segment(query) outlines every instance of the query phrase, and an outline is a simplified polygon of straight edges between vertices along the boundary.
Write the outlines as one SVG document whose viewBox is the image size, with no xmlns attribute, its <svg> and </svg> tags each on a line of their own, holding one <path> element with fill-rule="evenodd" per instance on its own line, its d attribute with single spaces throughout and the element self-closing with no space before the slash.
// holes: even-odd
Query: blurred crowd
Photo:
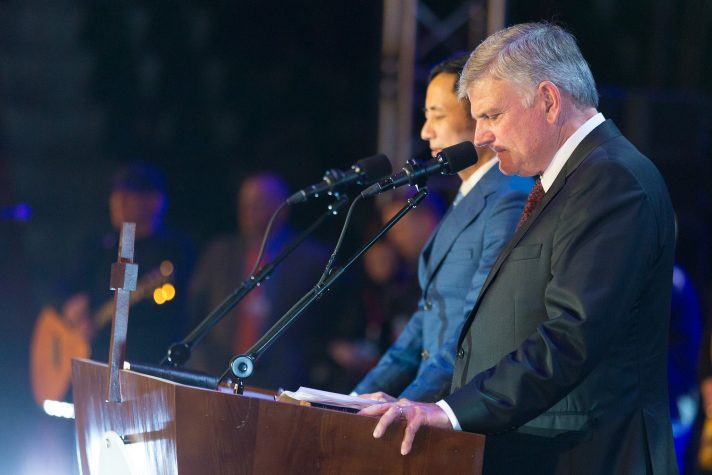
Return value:
<svg viewBox="0 0 712 475">
<path fill-rule="evenodd" d="M 87 243 L 86 252 L 58 285 L 53 305 L 90 342 L 92 359 L 106 360 L 110 338 L 108 321 L 98 322 L 94 311 L 113 297 L 107 285 L 110 263 L 115 261 L 121 222 L 136 222 L 135 262 L 139 264 L 139 293 L 131 307 L 126 360 L 158 364 L 172 343 L 182 340 L 246 280 L 275 258 L 299 233 L 290 221 L 289 208 L 278 209 L 291 193 L 285 180 L 272 172 L 260 172 L 245 177 L 235 189 L 235 232 L 210 239 L 199 251 L 184 232 L 167 226 L 163 217 L 170 200 L 163 172 L 148 162 L 130 162 L 115 172 L 108 201 L 112 229 Z M 300 384 L 348 393 L 393 342 L 416 307 L 419 295 L 417 272 L 419 252 L 443 214 L 442 199 L 435 194 L 403 218 L 346 273 L 325 296 L 316 302 L 258 359 L 254 374 L 246 384 L 271 389 L 296 389 Z M 253 290 L 195 345 L 186 367 L 216 375 L 224 372 L 232 356 L 244 353 L 319 280 L 334 245 L 309 236 L 274 271 L 264 283 Z M 388 201 L 378 202 L 364 225 L 358 224 L 358 246 L 372 236 L 406 203 L 406 196 L 398 195 Z M 175 289 L 171 299 L 157 299 L 153 292 L 163 289 L 164 282 L 145 281 L 168 262 L 172 273 L 164 279 Z M 275 215 L 260 262 L 256 262 L 269 221 Z M 340 227 L 341 221 L 330 221 L 329 226 Z M 141 290 L 142 282 L 154 286 Z"/>
</svg>

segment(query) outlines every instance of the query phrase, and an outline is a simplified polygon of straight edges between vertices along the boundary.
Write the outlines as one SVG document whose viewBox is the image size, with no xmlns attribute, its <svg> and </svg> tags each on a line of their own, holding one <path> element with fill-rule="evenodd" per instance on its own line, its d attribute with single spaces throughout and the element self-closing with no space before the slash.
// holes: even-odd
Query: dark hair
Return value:
<svg viewBox="0 0 712 475">
<path fill-rule="evenodd" d="M 286 200 L 290 194 L 290 190 L 289 186 L 283 177 L 271 171 L 265 170 L 253 173 L 247 176 L 242 179 L 238 186 L 238 191 L 246 183 L 252 181 L 256 181 L 260 183 L 260 187 L 269 190 L 270 194 L 275 197 L 280 201 Z"/>
<path fill-rule="evenodd" d="M 162 170 L 155 166 L 149 163 L 141 161 L 133 161 L 125 164 L 116 171 L 111 180 L 112 190 L 117 191 L 127 191 L 143 193 L 148 193 L 157 192 L 162 194 L 166 194 L 166 177 Z"/>
<path fill-rule="evenodd" d="M 469 54 L 460 54 L 460 53 L 442 61 L 431 68 L 428 78 L 428 83 L 430 83 L 437 75 L 445 73 L 446 74 L 454 74 L 456 77 L 455 83 L 453 91 L 457 93 L 457 86 L 462 71 L 469 57 Z"/>
</svg>

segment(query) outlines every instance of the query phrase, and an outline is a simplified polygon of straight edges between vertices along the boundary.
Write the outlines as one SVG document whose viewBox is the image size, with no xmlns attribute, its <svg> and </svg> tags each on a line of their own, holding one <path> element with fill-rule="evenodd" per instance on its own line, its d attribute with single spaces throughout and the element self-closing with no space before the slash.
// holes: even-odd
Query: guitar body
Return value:
<svg viewBox="0 0 712 475">
<path fill-rule="evenodd" d="M 69 325 L 53 307 L 47 305 L 39 315 L 33 331 L 30 352 L 30 372 L 33 395 L 37 403 L 42 406 L 45 400 L 63 401 L 70 386 L 71 374 L 71 358 L 88 358 L 91 352 L 90 344 L 79 330 Z M 169 261 L 164 261 L 159 268 L 153 269 L 140 279 L 135 290 L 130 295 L 129 304 L 133 305 L 153 295 L 154 289 L 167 285 L 172 281 L 173 267 Z M 93 328 L 97 331 L 111 323 L 114 312 L 114 303 L 112 298 L 99 307 L 92 317 Z M 167 300 L 172 300 L 176 290 L 170 286 L 174 293 Z"/>
<path fill-rule="evenodd" d="M 68 392 L 71 376 L 71 358 L 88 358 L 90 354 L 90 346 L 79 330 L 70 327 L 53 307 L 47 306 L 41 312 L 35 325 L 31 341 L 30 362 L 31 381 L 33 393 L 36 402 L 41 406 L 45 400 L 62 401 Z"/>
</svg>

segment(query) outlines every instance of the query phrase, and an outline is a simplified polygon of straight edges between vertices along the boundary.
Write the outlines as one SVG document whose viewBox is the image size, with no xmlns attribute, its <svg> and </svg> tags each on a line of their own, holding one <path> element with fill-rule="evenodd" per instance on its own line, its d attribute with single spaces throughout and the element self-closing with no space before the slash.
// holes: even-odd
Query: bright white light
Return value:
<svg viewBox="0 0 712 475">
<path fill-rule="evenodd" d="M 43 404 L 43 408 L 46 414 L 50 416 L 59 417 L 70 419 L 75 419 L 74 405 L 71 403 L 49 400 L 45 400 Z"/>
</svg>

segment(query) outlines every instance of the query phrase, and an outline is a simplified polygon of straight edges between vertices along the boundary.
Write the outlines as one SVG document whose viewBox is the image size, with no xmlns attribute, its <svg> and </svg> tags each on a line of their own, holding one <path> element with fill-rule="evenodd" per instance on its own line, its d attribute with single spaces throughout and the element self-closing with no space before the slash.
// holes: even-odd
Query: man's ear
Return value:
<svg viewBox="0 0 712 475">
<path fill-rule="evenodd" d="M 561 111 L 561 93 L 558 87 L 550 81 L 545 80 L 540 83 L 537 88 L 537 92 L 543 101 L 548 122 L 555 123 L 559 116 Z"/>
</svg>

